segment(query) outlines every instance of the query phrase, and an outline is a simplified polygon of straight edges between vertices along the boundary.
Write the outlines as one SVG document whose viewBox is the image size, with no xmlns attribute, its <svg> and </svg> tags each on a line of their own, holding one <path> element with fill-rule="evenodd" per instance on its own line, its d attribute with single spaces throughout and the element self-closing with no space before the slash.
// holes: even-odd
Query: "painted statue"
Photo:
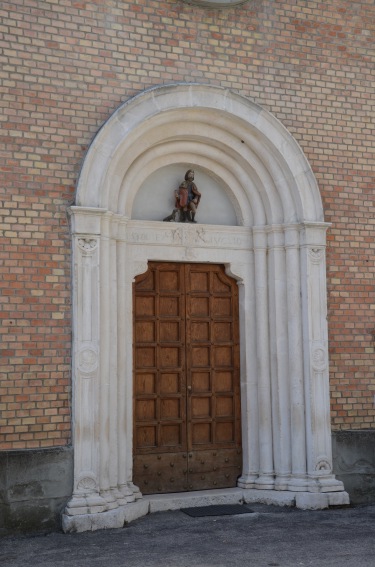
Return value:
<svg viewBox="0 0 375 567">
<path fill-rule="evenodd" d="M 179 186 L 178 190 L 175 191 L 175 208 L 172 213 L 172 214 L 165 218 L 164 221 L 177 221 L 177 214 L 179 211 L 179 222 L 191 222 L 196 223 L 195 217 L 199 203 L 201 198 L 201 194 L 194 182 L 194 171 L 190 169 L 186 172 L 184 180 Z"/>
</svg>

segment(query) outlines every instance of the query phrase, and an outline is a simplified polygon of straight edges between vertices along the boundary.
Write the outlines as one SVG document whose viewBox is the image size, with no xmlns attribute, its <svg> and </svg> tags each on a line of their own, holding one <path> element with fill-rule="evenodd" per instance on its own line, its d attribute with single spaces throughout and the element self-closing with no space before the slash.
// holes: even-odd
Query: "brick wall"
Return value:
<svg viewBox="0 0 375 567">
<path fill-rule="evenodd" d="M 0 5 L 0 93 L 2 150 L 0 161 L 2 176 L 1 239 L 0 243 L 1 329 L 0 420 L 2 449 L 14 449 L 63 445 L 70 442 L 70 359 L 71 329 L 70 241 L 65 209 L 74 199 L 75 185 L 86 149 L 102 124 L 123 101 L 149 87 L 179 81 L 203 82 L 228 87 L 260 104 L 279 118 L 301 145 L 310 162 L 321 189 L 327 221 L 333 224 L 328 237 L 328 277 L 332 407 L 333 428 L 352 429 L 374 427 L 375 363 L 374 351 L 375 307 L 373 288 L 374 264 L 374 117 L 374 43 L 375 5 L 373 0 L 352 1 L 340 0 L 253 0 L 236 8 L 216 11 L 190 6 L 178 0 L 91 0 L 3 0 Z"/>
</svg>

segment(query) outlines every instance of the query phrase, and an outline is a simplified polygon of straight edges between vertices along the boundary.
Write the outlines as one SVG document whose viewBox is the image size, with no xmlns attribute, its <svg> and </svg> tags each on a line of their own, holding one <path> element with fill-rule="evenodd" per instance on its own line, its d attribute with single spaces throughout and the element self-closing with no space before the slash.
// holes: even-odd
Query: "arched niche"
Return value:
<svg viewBox="0 0 375 567">
<path fill-rule="evenodd" d="M 174 192 L 184 178 L 184 173 L 192 167 L 188 163 L 177 163 L 162 167 L 154 172 L 143 182 L 136 195 L 131 212 L 131 219 L 138 220 L 162 220 L 173 211 L 175 204 Z M 202 190 L 202 206 L 198 207 L 197 220 L 200 224 L 236 226 L 240 223 L 236 213 L 239 204 L 232 202 L 233 195 L 229 187 L 223 186 L 221 180 L 216 178 L 215 172 L 207 172 L 200 167 L 195 167 L 195 178 L 198 188 Z"/>
<path fill-rule="evenodd" d="M 132 283 L 136 275 L 146 272 L 148 261 L 219 262 L 238 281 L 240 304 L 241 396 L 243 452 L 243 470 L 237 485 L 247 500 L 262 499 L 278 502 L 281 495 L 289 497 L 298 507 L 313 508 L 347 503 L 349 497 L 332 473 L 326 307 L 325 253 L 326 229 L 319 189 L 307 160 L 297 142 L 275 117 L 253 102 L 224 89 L 198 84 L 177 84 L 150 89 L 124 103 L 101 128 L 88 151 L 78 182 L 75 206 L 70 208 L 73 249 L 73 313 L 74 325 L 73 366 L 75 466 L 74 473 L 74 494 L 63 515 L 65 531 L 115 527 L 150 510 L 150 503 L 132 483 L 133 366 L 132 355 Z M 180 169 L 183 177 L 186 165 L 213 179 L 230 203 L 236 222 L 184 224 L 132 217 L 143 192 L 160 172 Z"/>
</svg>

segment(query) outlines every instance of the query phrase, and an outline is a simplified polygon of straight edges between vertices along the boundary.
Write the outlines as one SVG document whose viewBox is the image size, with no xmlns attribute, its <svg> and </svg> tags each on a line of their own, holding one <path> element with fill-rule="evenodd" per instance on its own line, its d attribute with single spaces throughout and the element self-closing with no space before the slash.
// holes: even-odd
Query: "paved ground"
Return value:
<svg viewBox="0 0 375 567">
<path fill-rule="evenodd" d="M 158 513 L 144 517 L 121 529 L 66 535 L 59 533 L 44 535 L 5 537 L 0 539 L 0 567 L 22 567 L 26 564 L 35 567 L 256 567 L 292 567 L 296 566 L 341 567 L 375 567 L 375 505 L 371 506 L 320 511 L 305 511 L 257 504 L 249 506 L 256 513 L 247 515 L 192 518 L 180 511 Z"/>
</svg>

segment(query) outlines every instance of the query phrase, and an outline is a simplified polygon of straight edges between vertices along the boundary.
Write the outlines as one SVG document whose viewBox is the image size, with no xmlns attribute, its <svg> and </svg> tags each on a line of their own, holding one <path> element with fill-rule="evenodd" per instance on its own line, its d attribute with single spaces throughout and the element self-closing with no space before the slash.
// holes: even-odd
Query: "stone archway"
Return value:
<svg viewBox="0 0 375 567">
<path fill-rule="evenodd" d="M 73 362 L 75 467 L 73 496 L 65 511 L 63 523 L 65 531 L 114 527 L 149 511 L 149 504 L 132 482 L 132 299 L 131 290 L 135 276 L 146 271 L 148 261 L 214 262 L 226 265 L 226 271 L 238 281 L 240 300 L 241 382 L 243 469 L 238 485 L 246 499 L 266 498 L 274 502 L 286 495 L 298 506 L 310 508 L 347 503 L 348 497 L 341 483 L 332 474 L 326 310 L 325 257 L 326 228 L 318 186 L 308 163 L 296 141 L 274 117 L 254 103 L 227 90 L 204 85 L 182 84 L 155 88 L 138 95 L 120 107 L 98 133 L 86 156 L 77 190 L 76 205 L 70 209 L 73 244 L 74 329 Z M 141 185 L 153 172 L 166 165 L 186 162 L 213 173 L 219 178 L 236 211 L 237 226 L 192 225 L 132 220 L 132 205 Z"/>
</svg>

